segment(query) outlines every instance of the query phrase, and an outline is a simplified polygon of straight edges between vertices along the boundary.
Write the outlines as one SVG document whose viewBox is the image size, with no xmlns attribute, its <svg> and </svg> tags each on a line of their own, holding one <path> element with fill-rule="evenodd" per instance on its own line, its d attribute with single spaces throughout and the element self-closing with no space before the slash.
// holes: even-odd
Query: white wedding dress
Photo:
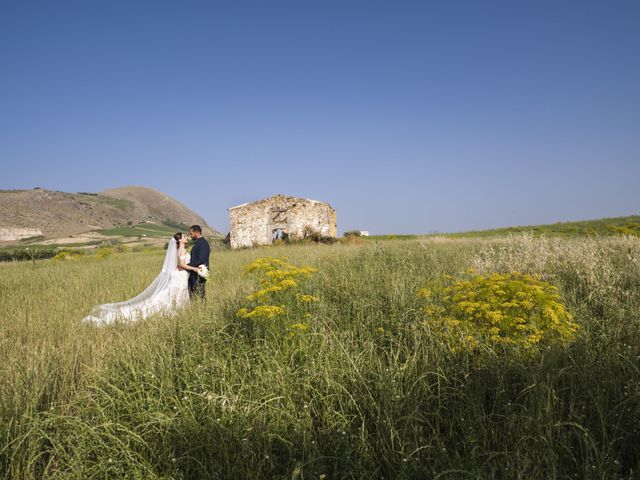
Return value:
<svg viewBox="0 0 640 480">
<path fill-rule="evenodd" d="M 171 238 L 166 253 L 161 272 L 154 280 L 142 293 L 127 301 L 98 305 L 93 308 L 91 314 L 84 318 L 83 321 L 100 325 L 110 324 L 119 321 L 128 323 L 142 319 L 158 313 L 172 314 L 189 303 L 188 284 L 188 271 L 178 270 L 178 255 L 176 239 Z M 179 259 L 185 263 L 190 263 L 190 254 L 185 252 Z"/>
</svg>

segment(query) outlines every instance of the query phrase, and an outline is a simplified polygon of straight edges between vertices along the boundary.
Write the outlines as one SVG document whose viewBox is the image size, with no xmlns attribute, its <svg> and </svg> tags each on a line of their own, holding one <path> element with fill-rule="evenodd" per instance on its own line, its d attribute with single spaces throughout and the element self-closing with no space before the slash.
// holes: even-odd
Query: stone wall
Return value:
<svg viewBox="0 0 640 480">
<path fill-rule="evenodd" d="M 278 233 L 286 233 L 291 239 L 302 238 L 306 227 L 324 236 L 337 237 L 336 216 L 335 210 L 328 204 L 318 201 L 280 195 L 255 202 L 233 207 L 229 209 L 231 227 L 230 238 L 232 248 L 247 247 L 271 244 Z"/>
</svg>

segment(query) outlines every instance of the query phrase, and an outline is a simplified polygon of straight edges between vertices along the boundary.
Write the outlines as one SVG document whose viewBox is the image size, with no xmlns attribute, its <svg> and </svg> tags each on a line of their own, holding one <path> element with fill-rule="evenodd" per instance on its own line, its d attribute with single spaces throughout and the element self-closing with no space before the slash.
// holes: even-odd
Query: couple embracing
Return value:
<svg viewBox="0 0 640 480">
<path fill-rule="evenodd" d="M 194 225 L 189 228 L 189 234 L 194 243 L 190 253 L 186 251 L 187 237 L 182 232 L 178 232 L 170 239 L 161 272 L 144 291 L 132 299 L 121 302 L 98 305 L 93 308 L 91 314 L 84 318 L 85 322 L 93 323 L 99 325 L 110 324 L 118 321 L 127 322 L 135 321 L 157 313 L 171 314 L 188 304 L 191 300 L 198 299 L 205 300 L 205 285 L 208 274 L 210 247 L 203 235 L 202 228 L 198 225 Z"/>
</svg>

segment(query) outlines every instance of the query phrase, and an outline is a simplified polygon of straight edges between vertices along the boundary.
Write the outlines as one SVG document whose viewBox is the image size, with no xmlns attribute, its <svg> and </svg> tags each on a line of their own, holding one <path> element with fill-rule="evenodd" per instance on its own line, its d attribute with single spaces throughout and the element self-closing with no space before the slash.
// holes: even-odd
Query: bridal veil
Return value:
<svg viewBox="0 0 640 480">
<path fill-rule="evenodd" d="M 178 264 L 177 244 L 175 239 L 171 238 L 168 245 L 161 272 L 145 290 L 137 296 L 123 302 L 102 304 L 93 307 L 91 314 L 84 318 L 83 321 L 101 325 L 109 324 L 118 321 L 129 322 L 141 319 L 147 316 L 164 311 L 170 312 L 172 305 L 172 299 L 170 291 L 172 276 L 176 271 Z"/>
</svg>

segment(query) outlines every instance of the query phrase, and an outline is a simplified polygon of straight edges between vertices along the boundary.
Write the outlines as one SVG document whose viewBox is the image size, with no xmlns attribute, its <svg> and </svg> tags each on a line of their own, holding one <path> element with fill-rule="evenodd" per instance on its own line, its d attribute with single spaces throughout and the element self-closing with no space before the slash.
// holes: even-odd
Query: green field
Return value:
<svg viewBox="0 0 640 480">
<path fill-rule="evenodd" d="M 538 236 L 542 235 L 567 237 L 576 236 L 588 236 L 633 235 L 640 236 L 640 216 L 636 215 L 631 216 L 606 218 L 572 222 L 561 222 L 553 224 L 508 227 L 495 229 L 447 234 L 446 235 L 452 237 L 492 237 L 526 233 Z"/>
<path fill-rule="evenodd" d="M 436 233 L 421 235 L 407 234 L 374 235 L 358 237 L 368 241 L 385 240 L 413 240 L 417 238 L 426 238 L 438 236 L 453 238 L 488 238 L 505 237 L 511 235 L 529 234 L 535 236 L 564 237 L 599 236 L 606 236 L 625 235 L 640 236 L 640 215 L 630 215 L 632 216 L 604 218 L 591 220 L 568 222 L 560 222 L 552 224 L 519 226 L 453 233 Z"/>
<path fill-rule="evenodd" d="M 393 234 L 387 235 L 380 235 L 360 236 L 357 237 L 362 239 L 370 241 L 381 240 L 411 240 L 415 239 L 419 237 L 418 235 L 408 234 L 399 235 Z"/>
<path fill-rule="evenodd" d="M 163 251 L 115 254 L 102 260 L 91 254 L 72 260 L 4 263 L 0 265 L 0 478 L 110 479 L 275 478 L 286 479 L 385 478 L 629 479 L 640 474 L 640 238 L 629 237 L 550 239 L 527 236 L 508 239 L 410 239 L 326 245 L 296 245 L 213 253 L 207 305 L 195 304 L 173 317 L 157 317 L 134 324 L 99 328 L 80 323 L 93 304 L 126 299 L 141 291 L 159 271 Z M 419 290 L 446 275 L 457 276 L 471 267 L 481 273 L 520 271 L 539 274 L 558 287 L 562 301 L 580 327 L 573 343 L 548 346 L 524 356 L 504 346 L 462 352 L 430 328 Z M 239 318 L 235 312 L 248 304 L 245 297 L 259 287 L 254 277 L 243 274 L 243 265 L 263 256 L 287 256 L 296 266 L 311 265 L 318 270 L 299 286 L 318 301 L 303 308 L 283 300 L 287 315 L 267 321 Z"/>
<path fill-rule="evenodd" d="M 158 238 L 165 237 L 169 237 L 176 233 L 179 229 L 164 225 L 145 223 L 135 225 L 114 227 L 116 228 L 99 230 L 99 233 L 109 236 L 141 237 L 142 236 Z"/>
</svg>

